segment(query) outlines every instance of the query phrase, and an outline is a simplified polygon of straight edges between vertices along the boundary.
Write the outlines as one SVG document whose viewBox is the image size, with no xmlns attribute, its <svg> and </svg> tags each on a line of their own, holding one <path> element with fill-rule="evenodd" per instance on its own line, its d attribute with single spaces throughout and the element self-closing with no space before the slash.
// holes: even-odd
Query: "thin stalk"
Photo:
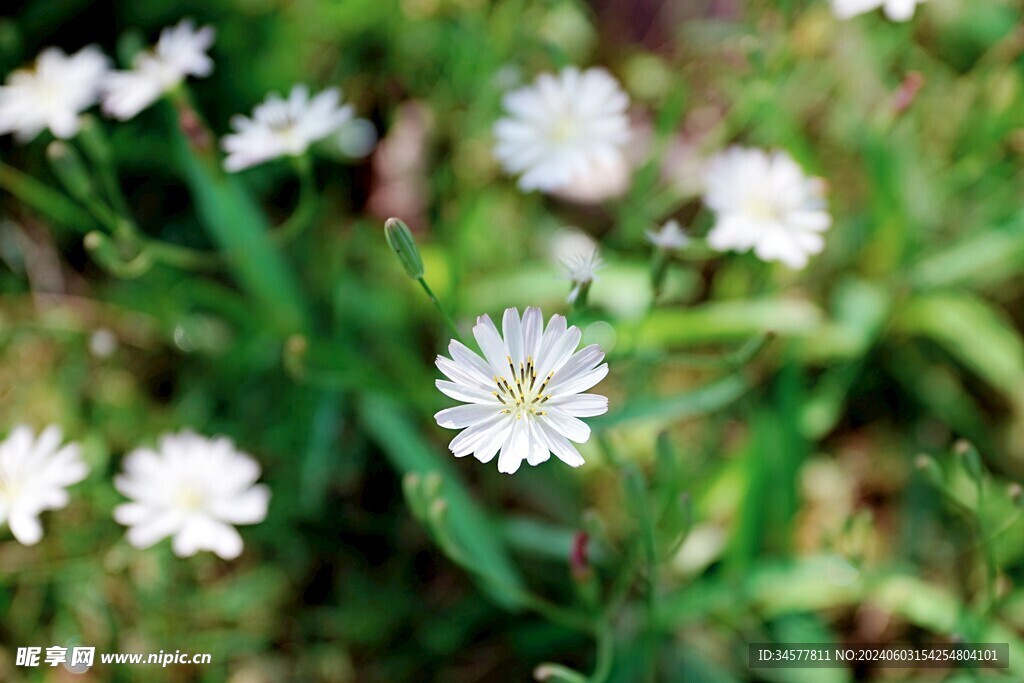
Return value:
<svg viewBox="0 0 1024 683">
<path fill-rule="evenodd" d="M 94 118 L 89 117 L 77 139 L 90 162 L 98 171 L 104 191 L 114 208 L 121 216 L 128 217 L 130 213 L 126 199 L 118 182 L 116 165 L 108 141 L 100 124 Z"/>
<path fill-rule="evenodd" d="M 300 193 L 298 205 L 290 217 L 271 233 L 271 237 L 277 246 L 282 247 L 288 245 L 304 233 L 311 225 L 317 209 L 316 192 L 311 160 L 307 154 L 295 158 L 294 162 L 300 182 Z"/>
<path fill-rule="evenodd" d="M 452 319 L 440 301 L 431 289 L 422 275 L 417 280 L 425 292 L 428 297 L 443 317 L 451 330 L 455 339 L 461 341 L 461 336 L 457 327 Z"/>
</svg>

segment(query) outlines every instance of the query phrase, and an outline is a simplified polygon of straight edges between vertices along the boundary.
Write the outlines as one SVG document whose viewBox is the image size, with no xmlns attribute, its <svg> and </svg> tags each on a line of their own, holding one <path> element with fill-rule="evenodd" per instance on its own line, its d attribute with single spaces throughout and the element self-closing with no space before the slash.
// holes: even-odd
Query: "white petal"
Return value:
<svg viewBox="0 0 1024 683">
<path fill-rule="evenodd" d="M 457 364 L 457 363 L 442 356 L 438 356 L 435 363 L 439 370 L 454 382 L 469 387 L 488 391 L 492 391 L 495 385 L 492 379 L 483 377 L 473 368 Z"/>
<path fill-rule="evenodd" d="M 540 420 L 574 442 L 581 443 L 586 442 L 589 438 L 591 430 L 585 423 L 556 407 L 551 407 L 546 410 L 546 414 Z"/>
<path fill-rule="evenodd" d="M 10 512 L 8 521 L 10 529 L 15 538 L 22 544 L 27 546 L 36 544 L 40 541 L 43 535 L 43 531 L 38 516 L 19 510 L 18 507 L 14 507 Z"/>
<path fill-rule="evenodd" d="M 175 533 L 181 526 L 183 522 L 182 515 L 177 511 L 161 511 L 148 519 L 131 527 L 126 534 L 128 542 L 137 548 L 146 548 Z"/>
<path fill-rule="evenodd" d="M 488 315 L 478 317 L 473 333 L 485 357 L 490 364 L 494 373 L 499 376 L 506 374 L 508 370 L 508 363 L 507 358 L 509 354 L 506 346 Z"/>
<path fill-rule="evenodd" d="M 178 531 L 173 540 L 172 547 L 175 554 L 181 557 L 193 556 L 198 550 L 211 550 L 223 559 L 229 560 L 237 557 L 243 549 L 243 542 L 237 531 L 231 526 L 217 521 L 203 515 L 195 515 L 189 519 L 183 527 Z"/>
<path fill-rule="evenodd" d="M 449 352 L 453 361 L 461 366 L 464 371 L 470 373 L 482 383 L 487 384 L 493 381 L 493 371 L 487 363 L 467 347 L 457 340 L 452 340 L 449 346 Z"/>
<path fill-rule="evenodd" d="M 560 409 L 570 416 L 579 417 L 591 417 L 605 414 L 608 409 L 608 400 L 605 396 L 594 394 L 575 394 L 551 400 L 548 405 Z"/>
<path fill-rule="evenodd" d="M 588 390 L 597 384 L 605 378 L 608 372 L 608 364 L 603 364 L 583 374 L 579 374 L 565 381 L 553 388 L 550 388 L 548 392 L 557 397 L 574 394 Z"/>
<path fill-rule="evenodd" d="M 525 420 L 520 419 L 515 421 L 506 441 L 502 446 L 498 458 L 498 469 L 500 473 L 511 474 L 516 472 L 529 453 L 529 438 L 527 429 L 525 425 Z"/>
<path fill-rule="evenodd" d="M 492 391 L 481 388 L 471 387 L 442 380 L 435 380 L 435 384 L 440 391 L 450 397 L 460 401 L 471 403 L 500 406 L 500 403 Z"/>
<path fill-rule="evenodd" d="M 604 359 L 604 354 L 598 345 L 593 344 L 575 353 L 557 372 L 549 384 L 549 389 L 553 392 L 560 386 L 594 369 Z"/>
<path fill-rule="evenodd" d="M 492 405 L 485 405 L 473 404 L 457 406 L 440 411 L 434 416 L 439 426 L 449 429 L 461 429 L 492 418 L 500 413 L 501 405 L 496 403 Z"/>
<path fill-rule="evenodd" d="M 234 497 L 217 500 L 211 508 L 211 512 L 220 520 L 232 524 L 256 524 L 262 522 L 266 517 L 270 499 L 270 489 L 264 485 L 255 485 Z"/>
<path fill-rule="evenodd" d="M 541 429 L 534 420 L 527 420 L 523 420 L 529 433 L 529 449 L 527 457 L 527 461 L 529 465 L 534 466 L 541 464 L 549 459 L 550 453 L 547 441 L 543 436 Z"/>
<path fill-rule="evenodd" d="M 462 457 L 482 448 L 488 447 L 491 441 L 498 441 L 497 446 L 501 445 L 507 433 L 509 416 L 499 412 L 495 412 L 485 419 L 471 425 L 454 437 L 448 447 L 456 457 Z"/>
<path fill-rule="evenodd" d="M 584 460 L 577 450 L 565 437 L 558 433 L 551 427 L 545 424 L 541 421 L 538 421 L 538 425 L 542 434 L 545 438 L 549 449 L 561 460 L 566 464 L 572 467 L 578 467 L 584 464 Z"/>
<path fill-rule="evenodd" d="M 522 323 L 524 346 L 523 352 L 527 358 L 533 357 L 536 360 L 539 351 L 544 325 L 543 315 L 540 309 L 536 307 L 528 307 L 525 311 L 523 316 Z"/>
</svg>

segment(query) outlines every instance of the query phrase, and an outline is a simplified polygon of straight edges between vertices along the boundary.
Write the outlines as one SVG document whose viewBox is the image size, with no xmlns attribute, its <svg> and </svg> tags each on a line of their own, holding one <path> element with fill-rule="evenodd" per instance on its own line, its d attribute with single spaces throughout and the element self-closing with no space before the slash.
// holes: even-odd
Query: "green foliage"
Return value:
<svg viewBox="0 0 1024 683">
<path fill-rule="evenodd" d="M 81 642 L 109 652 L 210 651 L 209 666 L 97 669 L 95 681 L 523 681 L 535 675 L 575 682 L 860 680 L 850 670 L 749 670 L 748 642 L 1009 642 L 1012 668 L 983 678 L 1019 681 L 1024 652 L 1024 557 L 1019 482 L 1024 475 L 1024 165 L 1024 55 L 1020 0 L 928 0 L 908 24 L 889 23 L 878 11 L 840 23 L 823 0 L 731 3 L 580 3 L 573 0 L 216 0 L 211 2 L 31 0 L 0 22 L 0 67 L 7 73 L 53 42 L 71 50 L 93 40 L 122 62 L 184 15 L 216 26 L 215 71 L 125 124 L 89 117 L 73 141 L 0 142 L 0 435 L 16 423 L 60 424 L 82 447 L 92 474 L 71 490 L 71 506 L 44 514 L 45 540 L 25 548 L 0 529 L 0 680 L 49 680 L 50 671 L 14 667 L 16 647 Z M 552 461 L 507 477 L 469 458 L 454 460 L 432 415 L 452 403 L 436 391 L 433 359 L 479 315 L 531 304 L 564 314 L 608 354 L 610 412 L 594 419 L 580 470 Z M 623 196 L 588 205 L 519 190 L 492 158 L 492 128 L 507 88 L 568 64 L 605 64 L 632 96 L 641 157 Z M 123 499 L 110 486 L 125 453 L 181 426 L 228 436 L 259 461 L 273 497 L 267 521 L 241 529 L 246 549 L 237 561 L 174 557 L 167 541 L 145 551 L 130 547 L 109 513 Z M 827 247 L 802 272 L 711 249 L 703 240 L 714 219 L 700 201 L 700 163 L 731 143 L 783 149 L 829 185 Z M 375 159 L 334 164 L 335 149 L 226 176 L 216 146 L 231 116 L 296 83 L 337 87 L 383 137 Z M 550 244 L 570 224 L 599 240 L 607 264 L 576 312 Z M 643 235 L 672 217 L 687 227 L 695 243 L 678 253 L 654 253 Z M 383 221 L 398 211 L 406 229 L 388 243 Z M 902 680 L 936 680 L 927 672 L 908 670 Z M 385 157 L 399 153 L 401 169 L 389 174 Z"/>
</svg>

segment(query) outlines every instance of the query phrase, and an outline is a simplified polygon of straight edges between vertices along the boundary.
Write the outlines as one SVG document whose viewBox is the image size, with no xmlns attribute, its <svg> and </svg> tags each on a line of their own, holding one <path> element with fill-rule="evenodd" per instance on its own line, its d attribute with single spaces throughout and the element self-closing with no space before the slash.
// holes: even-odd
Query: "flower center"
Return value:
<svg viewBox="0 0 1024 683">
<path fill-rule="evenodd" d="M 497 387 L 497 391 L 491 393 L 506 407 L 500 412 L 515 415 L 516 419 L 520 419 L 525 416 L 541 416 L 547 413 L 539 407 L 550 399 L 550 395 L 544 392 L 554 373 L 550 372 L 538 386 L 536 367 L 531 355 L 524 364 L 521 360 L 517 371 L 510 356 L 506 357 L 511 376 L 511 381 L 504 376 L 494 376 L 493 379 Z"/>
<path fill-rule="evenodd" d="M 195 486 L 186 486 L 180 492 L 178 496 L 178 504 L 184 509 L 190 511 L 195 511 L 201 509 L 204 504 L 204 497 L 202 492 Z"/>
<path fill-rule="evenodd" d="M 8 501 L 12 501 L 18 497 L 21 487 L 13 480 L 6 477 L 2 474 L 0 474 L 0 499 L 5 499 Z"/>
<path fill-rule="evenodd" d="M 577 135 L 577 125 L 575 120 L 569 116 L 560 116 L 554 123 L 551 128 L 551 138 L 554 143 L 566 143 L 572 141 Z"/>
<path fill-rule="evenodd" d="M 761 193 L 757 193 L 747 199 L 745 208 L 748 215 L 754 218 L 766 221 L 778 221 L 781 217 L 781 211 L 779 206 L 770 196 Z"/>
</svg>

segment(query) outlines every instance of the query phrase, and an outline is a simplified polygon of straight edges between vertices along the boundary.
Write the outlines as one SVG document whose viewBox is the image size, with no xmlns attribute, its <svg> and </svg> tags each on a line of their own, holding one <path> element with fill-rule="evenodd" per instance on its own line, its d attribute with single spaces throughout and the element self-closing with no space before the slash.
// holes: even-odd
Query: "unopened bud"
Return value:
<svg viewBox="0 0 1024 683">
<path fill-rule="evenodd" d="M 916 456 L 915 461 L 915 467 L 933 484 L 937 485 L 941 483 L 942 479 L 942 472 L 937 462 L 930 455 L 922 453 Z"/>
<path fill-rule="evenodd" d="M 441 475 L 436 472 L 430 472 L 424 476 L 422 489 L 425 497 L 428 499 L 434 499 L 440 494 L 443 482 Z"/>
<path fill-rule="evenodd" d="M 1024 504 L 1024 488 L 1018 483 L 1014 482 L 1009 485 L 1007 492 L 1009 497 L 1013 503 L 1019 506 Z"/>
<path fill-rule="evenodd" d="M 179 126 L 190 147 L 200 153 L 208 153 L 212 148 L 212 142 L 210 133 L 205 124 L 193 108 L 183 105 L 179 110 Z"/>
<path fill-rule="evenodd" d="M 385 236 L 388 244 L 398 258 L 404 268 L 411 278 L 418 280 L 424 276 L 424 268 L 422 260 L 411 231 L 405 223 L 398 218 L 389 218 L 385 223 Z"/>
<path fill-rule="evenodd" d="M 983 466 L 980 455 L 976 448 L 968 441 L 964 439 L 960 439 L 955 443 L 954 448 L 955 452 L 963 458 L 965 469 L 969 475 L 976 481 L 981 479 L 983 475 Z"/>
</svg>

